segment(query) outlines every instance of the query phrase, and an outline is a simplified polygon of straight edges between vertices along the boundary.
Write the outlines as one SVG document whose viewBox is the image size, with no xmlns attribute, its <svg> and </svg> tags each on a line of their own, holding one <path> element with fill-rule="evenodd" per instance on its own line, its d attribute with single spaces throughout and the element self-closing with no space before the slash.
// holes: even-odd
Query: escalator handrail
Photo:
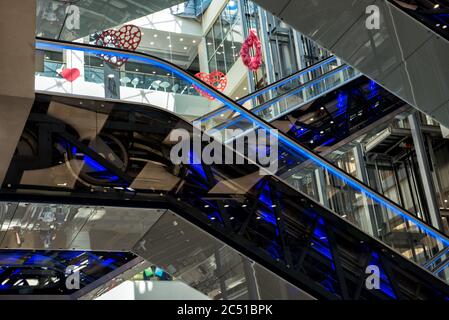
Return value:
<svg viewBox="0 0 449 320">
<path fill-rule="evenodd" d="M 331 162 L 300 145 L 282 132 L 278 132 L 271 124 L 253 114 L 248 110 L 200 79 L 197 78 L 172 63 L 146 53 L 132 52 L 122 49 L 103 47 L 87 44 L 69 42 L 69 41 L 45 39 L 37 37 L 36 40 L 42 44 L 55 48 L 70 50 L 75 48 L 76 50 L 94 52 L 105 54 L 112 54 L 123 57 L 143 60 L 168 69 L 175 74 L 194 84 L 200 89 L 205 91 L 210 95 L 240 114 L 254 122 L 260 127 L 270 132 L 276 132 L 275 136 L 281 141 L 290 147 L 296 152 L 303 155 L 334 174 L 360 192 L 406 219 L 414 223 L 429 234 L 436 238 L 449 247 L 449 238 L 438 230 L 399 206 L 370 187 L 365 185 L 357 179 L 351 176 L 341 169 L 334 166 Z M 278 179 L 282 183 L 288 185 L 284 180 Z"/>
<path fill-rule="evenodd" d="M 322 60 L 321 60 L 310 66 L 300 70 L 294 73 L 271 84 L 257 90 L 247 95 L 236 100 L 237 104 L 242 104 L 259 96 L 273 89 L 275 89 L 307 73 L 315 70 L 322 66 L 338 59 L 334 56 L 331 56 Z M 199 118 L 204 121 L 208 118 L 212 117 L 221 113 L 225 107 L 221 107 L 208 113 Z"/>
<path fill-rule="evenodd" d="M 312 85 L 316 84 L 322 80 L 328 77 L 346 69 L 351 68 L 347 65 L 344 64 L 314 79 L 307 82 L 284 93 L 255 107 L 249 110 L 253 113 L 263 111 L 265 108 L 270 106 L 277 102 L 278 102 Z M 282 112 L 266 121 L 273 121 L 279 118 L 285 114 L 292 112 L 292 111 L 300 108 L 306 104 L 310 103 L 310 101 L 303 101 L 292 107 Z M 231 123 L 227 123 L 223 122 L 212 129 L 218 130 L 226 127 L 237 121 L 241 117 L 237 116 L 238 117 L 233 118 Z M 324 91 L 315 97 L 314 96 L 314 100 L 327 93 L 329 91 Z M 206 121 L 208 120 L 201 117 L 197 120 Z M 337 88 L 332 88 L 330 89 L 334 90 Z"/>
</svg>

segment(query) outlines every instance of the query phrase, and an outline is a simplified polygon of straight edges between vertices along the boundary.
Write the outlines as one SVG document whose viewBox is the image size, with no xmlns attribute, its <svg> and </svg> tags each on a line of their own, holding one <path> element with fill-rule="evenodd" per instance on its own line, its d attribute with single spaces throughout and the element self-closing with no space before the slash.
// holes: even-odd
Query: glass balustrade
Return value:
<svg viewBox="0 0 449 320">
<path fill-rule="evenodd" d="M 418 263 L 423 264 L 449 246 L 449 241 L 445 236 L 352 177 L 332 164 L 271 127 L 264 119 L 270 119 L 270 116 L 258 117 L 181 69 L 159 59 L 146 55 L 102 48 L 95 48 L 79 44 L 53 43 L 49 41 L 37 41 L 37 47 L 41 50 L 69 50 L 72 58 L 72 67 L 75 60 L 82 56 L 86 59 L 90 57 L 100 57 L 111 62 L 121 61 L 145 64 L 154 70 L 190 84 L 200 92 L 201 96 L 180 95 L 175 97 L 159 96 L 153 91 L 147 98 L 147 103 L 162 108 L 167 109 L 181 116 L 192 115 L 192 107 L 199 118 L 208 115 L 213 107 L 211 101 L 222 103 L 221 112 L 209 118 L 206 123 L 200 123 L 201 129 L 206 130 L 212 126 L 208 126 L 208 121 L 225 127 L 233 121 L 233 129 L 240 129 L 246 136 L 255 133 L 269 143 L 246 146 L 248 151 L 259 156 L 254 160 L 260 167 L 261 174 L 271 175 L 334 212 L 340 217 L 393 248 L 405 257 Z M 119 70 L 114 63 L 105 63 L 104 85 L 101 89 L 101 98 L 118 99 L 128 99 L 120 89 L 120 96 L 114 96 L 113 91 L 119 87 L 117 80 Z M 64 84 L 68 93 L 79 94 L 76 81 Z M 260 154 L 269 159 L 268 163 L 262 163 Z M 231 140 L 225 135 L 217 138 L 226 141 Z M 444 277 L 445 272 L 438 270 Z M 195 102 L 187 98 L 196 98 Z M 330 85 L 337 80 L 330 80 Z M 236 135 L 231 138 L 236 141 Z"/>
</svg>

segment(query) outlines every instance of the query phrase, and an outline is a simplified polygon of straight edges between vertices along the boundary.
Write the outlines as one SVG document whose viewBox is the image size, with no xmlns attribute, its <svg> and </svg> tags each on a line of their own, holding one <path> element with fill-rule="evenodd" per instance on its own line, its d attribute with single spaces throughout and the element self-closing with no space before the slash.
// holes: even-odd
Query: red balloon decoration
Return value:
<svg viewBox="0 0 449 320">
<path fill-rule="evenodd" d="M 213 87 L 217 90 L 223 92 L 225 89 L 227 85 L 227 79 L 225 74 L 220 71 L 214 71 L 209 74 L 202 72 L 195 74 L 195 76 Z M 203 96 L 209 99 L 210 100 L 214 100 L 215 98 L 197 86 L 193 85 L 194 88 Z"/>
<path fill-rule="evenodd" d="M 61 76 L 68 81 L 71 82 L 75 81 L 80 75 L 80 70 L 76 68 L 64 68 L 60 73 Z"/>
<path fill-rule="evenodd" d="M 134 25 L 123 25 L 119 30 L 115 30 L 109 29 L 102 32 L 99 37 L 96 41 L 96 45 L 107 47 L 112 47 L 131 51 L 135 51 L 138 47 L 141 41 L 142 35 L 140 28 Z M 100 54 L 104 61 L 119 67 L 123 65 L 129 58 L 125 58 L 104 54 Z"/>
<path fill-rule="evenodd" d="M 259 39 L 255 30 L 251 29 L 247 38 L 244 42 L 240 51 L 240 55 L 245 66 L 247 66 L 249 70 L 254 71 L 258 70 L 262 64 L 262 50 L 261 43 Z M 250 54 L 250 50 L 253 46 L 255 50 L 255 55 L 252 57 Z"/>
</svg>

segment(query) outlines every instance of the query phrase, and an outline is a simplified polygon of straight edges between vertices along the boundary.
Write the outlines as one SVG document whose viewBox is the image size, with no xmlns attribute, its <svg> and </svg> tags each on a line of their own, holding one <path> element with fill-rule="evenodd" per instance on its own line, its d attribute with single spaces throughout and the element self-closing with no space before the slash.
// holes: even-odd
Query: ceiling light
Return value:
<svg viewBox="0 0 449 320">
<path fill-rule="evenodd" d="M 212 43 L 208 42 L 207 44 L 208 46 L 212 45 Z"/>
<path fill-rule="evenodd" d="M 196 43 L 196 40 L 192 40 L 192 43 Z"/>
<path fill-rule="evenodd" d="M 154 45 L 154 42 L 150 42 L 150 45 Z"/>
<path fill-rule="evenodd" d="M 247 87 L 244 87 L 243 90 L 247 90 Z"/>
<path fill-rule="evenodd" d="M 335 121 L 330 121 L 330 124 L 333 124 L 334 122 Z"/>
<path fill-rule="evenodd" d="M 152 71 L 153 74 L 156 74 L 156 71 Z"/>
<path fill-rule="evenodd" d="M 165 37 L 168 39 L 170 39 L 170 36 Z"/>
<path fill-rule="evenodd" d="M 440 5 L 439 4 L 435 4 L 434 7 L 434 9 L 436 9 L 440 7 Z"/>
<path fill-rule="evenodd" d="M 187 50 L 189 48 L 185 46 L 184 49 L 185 50 Z"/>
<path fill-rule="evenodd" d="M 154 34 L 153 37 L 157 38 L 159 36 L 156 34 Z"/>
<path fill-rule="evenodd" d="M 168 73 L 165 75 L 169 76 L 172 74 Z"/>
<path fill-rule="evenodd" d="M 144 35 L 144 32 L 141 32 L 141 35 Z"/>
<path fill-rule="evenodd" d="M 184 39 L 182 38 L 178 39 L 182 42 Z"/>
<path fill-rule="evenodd" d="M 138 71 L 140 70 L 136 68 L 135 71 L 139 72 Z"/>
<path fill-rule="evenodd" d="M 112 74 L 109 74 L 108 77 L 109 78 L 113 78 L 116 77 Z"/>
<path fill-rule="evenodd" d="M 320 131 L 320 134 L 324 134 L 324 131 Z"/>
<path fill-rule="evenodd" d="M 171 48 L 173 46 L 171 44 L 167 47 Z"/>
</svg>

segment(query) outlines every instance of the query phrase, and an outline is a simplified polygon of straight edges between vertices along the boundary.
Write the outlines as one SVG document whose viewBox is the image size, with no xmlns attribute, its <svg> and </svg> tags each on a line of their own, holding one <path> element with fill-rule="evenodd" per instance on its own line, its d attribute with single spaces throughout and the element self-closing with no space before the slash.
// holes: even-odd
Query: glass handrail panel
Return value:
<svg viewBox="0 0 449 320">
<path fill-rule="evenodd" d="M 265 136 L 265 140 L 271 142 L 266 146 L 250 145 L 246 148 L 252 149 L 257 154 L 265 155 L 268 160 L 267 165 L 261 169 L 263 173 L 273 175 L 283 182 L 288 184 L 296 190 L 320 203 L 351 223 L 388 245 L 392 247 L 404 256 L 419 263 L 423 263 L 429 259 L 435 254 L 449 245 L 449 240 L 439 232 L 350 176 L 343 171 L 276 130 L 266 122 L 186 72 L 168 63 L 148 55 L 123 53 L 119 50 L 112 50 L 79 45 L 57 44 L 62 49 L 68 49 L 82 51 L 89 55 L 110 54 L 122 58 L 146 63 L 152 67 L 160 69 L 172 75 L 175 79 L 186 81 L 226 106 L 226 113 L 233 114 L 235 118 L 239 118 L 239 128 L 255 128 L 249 132 L 255 132 L 261 137 Z M 183 115 L 177 108 L 168 108 L 166 103 L 157 103 L 153 104 Z M 199 117 L 209 112 L 208 107 L 199 110 Z M 44 41 L 37 46 L 44 47 Z M 225 134 L 223 140 L 228 140 Z"/>
<path fill-rule="evenodd" d="M 311 81 L 322 82 L 325 87 L 326 75 L 330 76 L 342 73 L 340 78 L 344 79 L 346 75 L 342 72 L 344 67 L 336 57 L 332 56 L 313 65 L 298 71 L 283 79 L 269 85 L 235 101 L 248 109 L 253 109 L 270 103 L 270 100 L 273 104 L 281 100 L 290 92 L 294 91 L 298 94 L 308 95 L 305 93 L 301 93 L 303 90 L 302 86 L 312 85 Z M 221 108 L 216 108 L 218 109 L 203 117 L 202 122 L 217 115 L 223 114 Z M 354 78 L 359 75 L 356 71 L 351 68 L 346 66 L 349 70 L 343 72 L 348 73 L 352 72 Z M 311 96 L 307 96 L 310 101 L 315 95 L 312 94 Z"/>
<path fill-rule="evenodd" d="M 304 106 L 320 97 L 353 80 L 362 75 L 347 65 L 343 65 L 315 79 L 307 82 L 291 89 L 278 96 L 250 109 L 253 113 L 262 119 L 269 122 Z M 221 108 L 205 116 L 200 119 L 205 127 L 208 129 L 220 130 L 228 128 L 236 124 L 240 120 L 232 113 L 224 112 Z"/>
</svg>

